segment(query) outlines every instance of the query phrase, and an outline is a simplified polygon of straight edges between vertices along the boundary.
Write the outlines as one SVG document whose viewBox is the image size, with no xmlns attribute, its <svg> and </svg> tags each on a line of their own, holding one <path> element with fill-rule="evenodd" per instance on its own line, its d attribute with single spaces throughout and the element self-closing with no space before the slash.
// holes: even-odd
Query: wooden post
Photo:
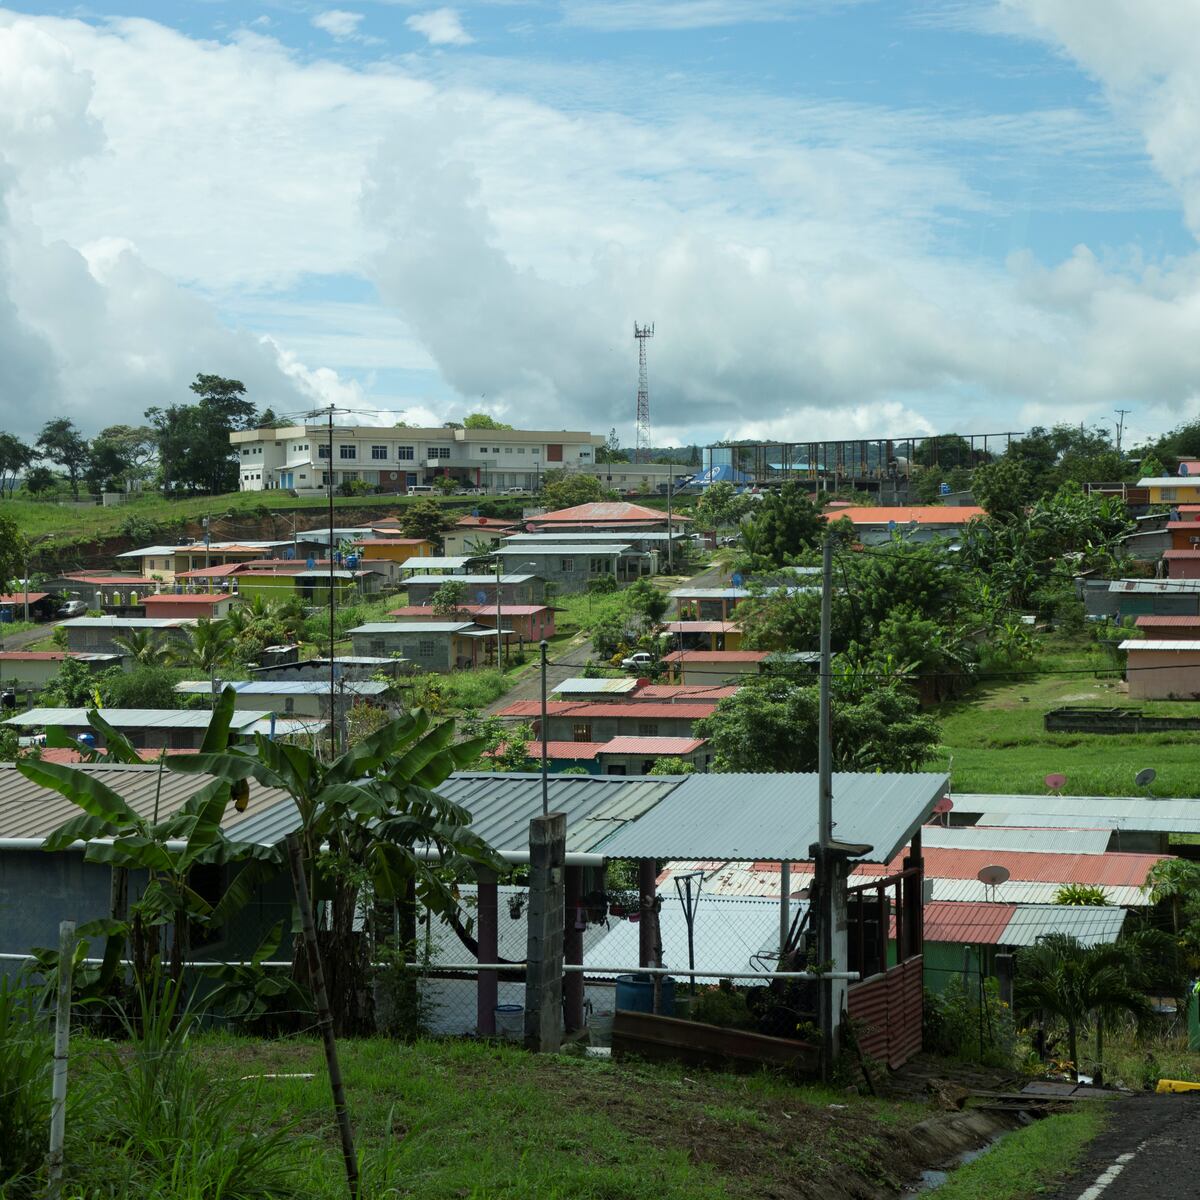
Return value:
<svg viewBox="0 0 1200 1200">
<path fill-rule="evenodd" d="M 55 1020 L 50 1134 L 47 1196 L 54 1200 L 61 1195 L 64 1153 L 66 1103 L 73 966 L 75 947 L 75 922 L 63 921 L 60 925 L 57 1002 Z"/>
<path fill-rule="evenodd" d="M 477 868 L 478 891 L 477 896 L 477 962 L 494 963 L 498 961 L 498 891 L 496 873 L 486 868 Z M 477 1031 L 480 1037 L 495 1036 L 495 1009 L 498 1002 L 498 973 L 494 971 L 479 971 L 477 979 Z"/>
<path fill-rule="evenodd" d="M 344 1164 L 351 1200 L 359 1200 L 358 1164 L 339 1061 L 315 926 L 313 919 L 298 834 L 288 834 L 286 841 L 296 901 L 299 907 L 308 965 L 309 977 L 317 1007 L 318 1023 L 321 1030 L 335 1111 L 340 1133 Z"/>
</svg>

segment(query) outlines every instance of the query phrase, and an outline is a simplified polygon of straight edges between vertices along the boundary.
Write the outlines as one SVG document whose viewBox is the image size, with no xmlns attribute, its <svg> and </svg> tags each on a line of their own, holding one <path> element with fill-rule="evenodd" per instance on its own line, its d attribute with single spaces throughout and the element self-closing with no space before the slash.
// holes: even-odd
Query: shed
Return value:
<svg viewBox="0 0 1200 1200">
<path fill-rule="evenodd" d="M 465 669 L 495 660 L 496 644 L 496 631 L 470 621 L 435 621 L 420 621 L 368 623 L 351 629 L 349 635 L 356 653 L 377 656 L 398 653 L 413 665 L 432 671 L 443 673 L 456 669 Z M 512 638 L 512 630 L 501 630 L 501 636 L 506 641 Z"/>
<path fill-rule="evenodd" d="M 86 663 L 94 672 L 122 665 L 123 659 L 120 654 L 107 654 L 64 651 L 0 651 L 0 691 L 11 689 L 21 691 L 40 690 L 52 681 L 66 658 Z"/>
<path fill-rule="evenodd" d="M 58 602 L 56 597 L 45 591 L 20 592 L 0 594 L 0 628 L 4 624 L 26 620 L 26 612 L 30 621 L 47 621 L 53 616 Z"/>
<path fill-rule="evenodd" d="M 266 710 L 282 715 L 328 719 L 331 709 L 329 680 L 251 681 L 225 681 L 217 679 L 217 689 L 230 688 L 235 692 L 235 710 Z M 381 704 L 390 684 L 377 681 L 360 681 L 340 679 L 334 693 L 338 713 L 360 702 Z M 209 680 L 189 680 L 177 683 L 173 690 L 184 695 L 210 696 L 214 690 Z"/>
<path fill-rule="evenodd" d="M 1194 700 L 1200 698 L 1200 640 L 1174 639 L 1125 640 L 1118 648 L 1127 653 L 1126 672 L 1130 698 L 1146 700 Z"/>
</svg>

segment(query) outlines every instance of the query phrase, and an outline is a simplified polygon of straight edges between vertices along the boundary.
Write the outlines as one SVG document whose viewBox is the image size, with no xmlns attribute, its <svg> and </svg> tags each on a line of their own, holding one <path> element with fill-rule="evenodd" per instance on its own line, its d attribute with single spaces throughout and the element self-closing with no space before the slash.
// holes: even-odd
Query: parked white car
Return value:
<svg viewBox="0 0 1200 1200">
<path fill-rule="evenodd" d="M 638 670 L 648 668 L 653 665 L 653 658 L 651 654 L 642 650 L 633 654 L 623 659 L 621 663 L 622 669 L 629 670 Z"/>
</svg>

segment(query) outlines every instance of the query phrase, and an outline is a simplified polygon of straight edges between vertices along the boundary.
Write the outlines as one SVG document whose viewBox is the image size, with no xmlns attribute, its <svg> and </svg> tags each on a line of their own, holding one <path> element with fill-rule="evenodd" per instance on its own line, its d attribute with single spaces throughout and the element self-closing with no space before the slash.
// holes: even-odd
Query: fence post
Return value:
<svg viewBox="0 0 1200 1200">
<path fill-rule="evenodd" d="M 358 1164 L 333 1029 L 333 1024 L 310 902 L 298 835 L 288 834 L 286 841 L 295 895 L 299 909 L 306 948 L 309 977 L 317 1007 L 318 1021 L 322 1035 L 336 1117 L 339 1127 L 344 1163 L 351 1200 L 359 1200 Z"/>
<path fill-rule="evenodd" d="M 561 1044 L 562 1018 L 565 891 L 565 856 L 566 816 L 562 813 L 552 813 L 533 818 L 530 823 L 530 854 L 525 1017 L 525 1048 L 538 1052 L 555 1052 Z"/>
<path fill-rule="evenodd" d="M 55 1018 L 50 1135 L 47 1196 L 54 1200 L 61 1194 L 64 1159 L 65 1121 L 73 967 L 75 944 L 75 922 L 63 920 L 60 924 L 57 1003 Z"/>
</svg>

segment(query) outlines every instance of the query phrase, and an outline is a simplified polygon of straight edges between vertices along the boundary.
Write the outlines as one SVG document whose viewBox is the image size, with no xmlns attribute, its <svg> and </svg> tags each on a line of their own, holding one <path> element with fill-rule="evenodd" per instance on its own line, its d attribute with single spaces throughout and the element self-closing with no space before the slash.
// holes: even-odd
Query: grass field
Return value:
<svg viewBox="0 0 1200 1200">
<path fill-rule="evenodd" d="M 800 1200 L 839 1199 L 885 1192 L 902 1181 L 889 1174 L 906 1160 L 900 1144 L 904 1129 L 929 1114 L 923 1106 L 879 1102 L 816 1087 L 797 1087 L 765 1077 L 735 1077 L 667 1068 L 527 1054 L 511 1047 L 464 1042 L 404 1045 L 388 1040 L 345 1041 L 339 1044 L 347 1096 L 363 1165 L 366 1196 L 460 1197 L 493 1200 L 738 1200 L 770 1195 Z M 291 1122 L 297 1196 L 333 1200 L 346 1194 L 322 1051 L 314 1038 L 261 1042 L 207 1034 L 191 1048 L 214 1076 L 229 1079 L 266 1074 L 313 1073 L 314 1079 L 280 1077 L 249 1085 L 242 1110 L 245 1126 L 264 1130 Z M 102 1157 L 81 1140 L 72 1144 L 68 1117 L 68 1160 L 90 1158 L 89 1198 L 148 1194 L 124 1189 L 129 1173 L 117 1146 Z M 92 1084 L 85 1071 L 72 1084 L 85 1098 Z M 86 1060 L 87 1042 L 72 1051 Z"/>
<path fill-rule="evenodd" d="M 928 769 L 951 769 L 954 790 L 967 793 L 1044 793 L 1046 774 L 1061 773 L 1067 775 L 1067 793 L 1079 795 L 1138 795 L 1133 776 L 1150 765 L 1158 772 L 1152 791 L 1159 796 L 1192 796 L 1197 795 L 1196 763 L 1200 745 L 1200 732 L 1121 735 L 1047 733 L 1042 725 L 1046 711 L 1067 704 L 1122 706 L 1131 703 L 1119 669 L 1090 641 L 1049 637 L 1042 639 L 1033 669 L 1040 673 L 1035 677 L 990 680 L 962 700 L 941 708 L 942 744 L 938 755 L 927 764 Z M 1200 714 L 1200 703 L 1161 701 L 1137 705 L 1149 713 L 1183 716 Z"/>
</svg>

